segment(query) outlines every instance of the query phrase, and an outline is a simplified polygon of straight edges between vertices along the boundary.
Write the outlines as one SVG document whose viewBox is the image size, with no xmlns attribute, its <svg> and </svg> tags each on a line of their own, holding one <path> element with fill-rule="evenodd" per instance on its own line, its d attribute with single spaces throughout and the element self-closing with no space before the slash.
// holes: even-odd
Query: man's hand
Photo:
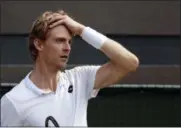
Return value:
<svg viewBox="0 0 181 128">
<path fill-rule="evenodd" d="M 110 60 L 109 62 L 101 66 L 98 70 L 96 74 L 94 89 L 98 89 L 106 87 L 114 84 L 117 83 L 124 77 L 129 73 L 136 70 L 139 64 L 139 61 L 137 57 L 118 42 L 115 41 L 109 38 L 107 38 L 103 43 L 103 44 L 99 50 L 103 52 Z M 62 11 L 60 12 L 59 12 L 50 17 L 50 27 L 51 28 L 55 27 L 55 26 L 63 24 L 64 25 L 75 35 L 81 35 L 85 27 L 85 26 L 77 22 L 71 18 L 66 14 Z M 93 33 L 89 31 L 89 33 L 91 36 L 91 38 L 100 38 L 98 37 L 101 36 L 97 33 L 99 36 L 97 36 L 96 37 L 94 32 L 94 34 L 90 34 Z M 95 43 L 93 39 L 93 41 L 91 42 L 86 41 L 91 44 Z"/>
<path fill-rule="evenodd" d="M 65 15 L 64 11 L 60 11 L 60 12 L 53 15 L 49 17 L 48 18 L 50 25 L 49 23 L 49 28 L 51 28 L 55 27 L 59 25 L 65 25 L 73 34 L 74 35 L 80 35 L 85 27 L 83 24 L 79 23 L 71 18 L 66 14 Z"/>
</svg>

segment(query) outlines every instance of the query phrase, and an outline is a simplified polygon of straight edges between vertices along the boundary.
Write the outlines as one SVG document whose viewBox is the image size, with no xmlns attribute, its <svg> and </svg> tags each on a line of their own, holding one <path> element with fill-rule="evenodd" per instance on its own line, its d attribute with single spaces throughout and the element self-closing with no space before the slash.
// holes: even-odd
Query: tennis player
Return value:
<svg viewBox="0 0 181 128">
<path fill-rule="evenodd" d="M 86 26 L 76 21 L 63 11 L 54 12 L 48 11 L 42 14 L 34 23 L 31 30 L 29 40 L 29 47 L 30 53 L 34 62 L 34 68 L 24 77 L 20 83 L 2 97 L 1 102 L 1 126 L 87 126 L 87 110 L 88 100 L 96 96 L 99 90 L 112 85 L 118 82 L 129 73 L 135 71 L 139 64 L 138 58 L 119 43 L 109 38 L 92 28 L 93 27 Z M 87 43 L 96 49 L 104 53 L 110 60 L 110 61 L 102 65 L 90 65 L 80 66 L 67 70 L 65 70 L 71 49 L 71 41 L 74 36 L 79 36 Z M 50 118 L 50 122 L 46 120 Z"/>
</svg>

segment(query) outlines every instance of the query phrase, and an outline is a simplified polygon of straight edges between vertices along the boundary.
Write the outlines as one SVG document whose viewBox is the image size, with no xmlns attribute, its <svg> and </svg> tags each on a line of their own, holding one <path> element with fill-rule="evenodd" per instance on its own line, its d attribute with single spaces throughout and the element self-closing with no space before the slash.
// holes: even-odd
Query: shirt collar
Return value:
<svg viewBox="0 0 181 128">
<path fill-rule="evenodd" d="M 39 88 L 31 81 L 29 77 L 32 72 L 32 71 L 28 73 L 25 78 L 25 85 L 31 90 L 35 93 L 39 95 L 47 94 L 54 93 L 51 91 L 46 91 Z M 59 82 L 56 84 L 58 84 L 57 89 L 59 88 L 60 82 L 59 84 L 60 81 L 59 79 Z M 57 90 L 56 89 L 56 91 L 57 91 Z"/>
</svg>

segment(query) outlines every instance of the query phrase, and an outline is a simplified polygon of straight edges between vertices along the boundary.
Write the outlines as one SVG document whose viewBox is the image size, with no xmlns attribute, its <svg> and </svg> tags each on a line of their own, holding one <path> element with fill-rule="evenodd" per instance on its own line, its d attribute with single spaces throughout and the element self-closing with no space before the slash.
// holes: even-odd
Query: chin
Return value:
<svg viewBox="0 0 181 128">
<path fill-rule="evenodd" d="M 66 63 L 62 63 L 58 65 L 58 69 L 62 71 L 64 71 L 67 66 L 67 64 Z"/>
</svg>

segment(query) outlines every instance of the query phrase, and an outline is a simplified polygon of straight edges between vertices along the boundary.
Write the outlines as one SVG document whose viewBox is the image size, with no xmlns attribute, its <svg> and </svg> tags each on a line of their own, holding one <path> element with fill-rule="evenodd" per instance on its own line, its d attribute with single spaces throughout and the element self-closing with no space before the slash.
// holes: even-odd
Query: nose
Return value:
<svg viewBox="0 0 181 128">
<path fill-rule="evenodd" d="M 71 45 L 69 43 L 65 43 L 63 50 L 64 52 L 69 53 L 71 49 Z"/>
</svg>

